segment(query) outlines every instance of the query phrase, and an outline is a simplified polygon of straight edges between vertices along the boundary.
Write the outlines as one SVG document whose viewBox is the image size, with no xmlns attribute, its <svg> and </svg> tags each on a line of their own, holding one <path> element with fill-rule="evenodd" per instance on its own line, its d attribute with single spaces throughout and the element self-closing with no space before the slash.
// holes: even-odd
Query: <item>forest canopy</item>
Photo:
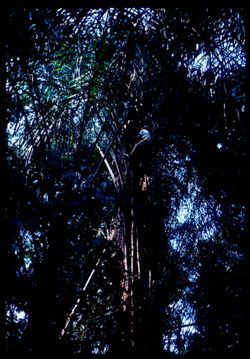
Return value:
<svg viewBox="0 0 250 359">
<path fill-rule="evenodd" d="M 228 354 L 246 353 L 247 275 L 247 195 L 246 54 L 246 10 L 239 8 L 66 8 L 30 8 L 14 7 L 5 9 L 2 15 L 6 31 L 3 37 L 1 68 L 2 80 L 0 143 L 0 162 L 3 179 L 1 190 L 1 217 L 3 224 L 0 246 L 1 279 L 0 322 L 1 352 L 3 356 L 21 354 L 30 355 L 67 353 L 70 357 L 138 353 L 150 353 L 174 357 L 219 353 Z M 153 156 L 148 160 L 142 148 L 141 158 L 150 162 L 150 170 L 138 172 L 128 155 L 137 141 L 141 129 L 149 130 Z"/>
</svg>

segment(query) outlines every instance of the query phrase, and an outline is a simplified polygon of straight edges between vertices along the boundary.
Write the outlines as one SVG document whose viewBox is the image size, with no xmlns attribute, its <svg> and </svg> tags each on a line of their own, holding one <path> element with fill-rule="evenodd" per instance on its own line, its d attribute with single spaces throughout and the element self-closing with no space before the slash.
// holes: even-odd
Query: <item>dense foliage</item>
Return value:
<svg viewBox="0 0 250 359">
<path fill-rule="evenodd" d="M 106 9 L 43 9 L 13 8 L 5 11 L 6 35 L 3 46 L 4 61 L 1 69 L 5 81 L 1 138 L 1 163 L 4 172 L 1 209 L 4 234 L 1 239 L 1 275 L 2 291 L 0 309 L 3 352 L 33 354 L 41 353 L 98 354 L 114 353 L 135 348 L 140 352 L 161 352 L 177 354 L 246 353 L 246 338 L 245 325 L 247 306 L 246 169 L 247 165 L 245 99 L 246 53 L 245 12 L 241 9 L 154 9 L 150 8 Z M 147 128 L 153 136 L 153 158 L 150 190 L 133 195 L 130 170 L 124 154 L 130 152 L 140 128 Z M 135 242 L 126 242 L 132 227 L 142 255 L 136 269 L 127 260 Z"/>
</svg>

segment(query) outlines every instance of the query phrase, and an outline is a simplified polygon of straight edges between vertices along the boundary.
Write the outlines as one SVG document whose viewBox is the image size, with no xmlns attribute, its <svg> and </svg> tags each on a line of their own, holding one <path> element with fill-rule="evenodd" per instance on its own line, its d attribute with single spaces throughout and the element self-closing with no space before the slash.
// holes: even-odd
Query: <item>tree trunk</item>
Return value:
<svg viewBox="0 0 250 359">
<path fill-rule="evenodd" d="M 121 345 L 116 345 L 116 351 L 124 353 L 146 353 L 159 351 L 161 347 L 161 319 L 158 294 L 154 289 L 154 285 L 158 278 L 157 262 L 157 255 L 153 252 L 158 249 L 158 245 L 153 245 L 153 242 L 159 242 L 159 230 L 154 230 L 155 226 L 159 226 L 158 219 L 159 213 L 153 216 L 152 203 L 152 189 L 150 185 L 145 186 L 141 180 L 140 185 L 135 187 L 129 178 L 123 207 L 118 211 L 118 217 L 120 232 L 120 238 L 123 254 L 123 274 L 122 291 L 123 289 L 121 312 L 118 341 Z"/>
</svg>

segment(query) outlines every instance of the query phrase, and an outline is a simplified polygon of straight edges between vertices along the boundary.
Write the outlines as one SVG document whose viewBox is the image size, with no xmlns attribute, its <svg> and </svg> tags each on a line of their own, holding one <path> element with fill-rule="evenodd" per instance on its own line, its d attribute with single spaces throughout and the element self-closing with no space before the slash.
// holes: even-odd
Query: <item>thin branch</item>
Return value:
<svg viewBox="0 0 250 359">
<path fill-rule="evenodd" d="M 117 186 L 116 179 L 112 170 L 106 158 L 105 157 L 105 156 L 98 144 L 96 142 L 96 147 L 98 150 L 109 172 L 113 182 L 116 189 L 117 190 L 118 190 Z"/>
<path fill-rule="evenodd" d="M 79 297 L 76 302 L 71 311 L 67 317 L 65 324 L 60 334 L 59 339 L 62 339 L 63 335 L 64 336 L 70 322 L 76 310 L 80 303 L 81 299 L 80 297 Z M 106 248 L 104 248 L 94 267 L 89 276 L 81 292 L 82 293 L 84 293 L 86 290 L 89 284 L 99 265 L 102 259 L 102 258 L 106 251 Z"/>
</svg>

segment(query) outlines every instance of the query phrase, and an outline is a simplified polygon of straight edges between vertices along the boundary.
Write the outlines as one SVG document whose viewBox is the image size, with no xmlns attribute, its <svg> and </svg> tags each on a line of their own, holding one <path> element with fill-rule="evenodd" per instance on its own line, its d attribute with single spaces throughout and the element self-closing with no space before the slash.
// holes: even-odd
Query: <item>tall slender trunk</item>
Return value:
<svg viewBox="0 0 250 359">
<path fill-rule="evenodd" d="M 126 196 L 124 208 L 119 209 L 119 225 L 121 232 L 121 239 L 123 254 L 123 280 L 122 285 L 123 289 L 122 302 L 122 318 L 120 332 L 120 337 L 121 345 L 120 350 L 124 353 L 145 353 L 161 347 L 161 337 L 160 330 L 156 330 L 160 320 L 160 309 L 158 305 L 158 299 L 152 295 L 152 284 L 155 279 L 156 272 L 152 266 L 153 249 L 151 244 L 154 227 L 149 188 L 144 192 L 140 189 L 136 191 L 130 183 Z M 154 238 L 156 242 L 160 238 Z"/>
</svg>

